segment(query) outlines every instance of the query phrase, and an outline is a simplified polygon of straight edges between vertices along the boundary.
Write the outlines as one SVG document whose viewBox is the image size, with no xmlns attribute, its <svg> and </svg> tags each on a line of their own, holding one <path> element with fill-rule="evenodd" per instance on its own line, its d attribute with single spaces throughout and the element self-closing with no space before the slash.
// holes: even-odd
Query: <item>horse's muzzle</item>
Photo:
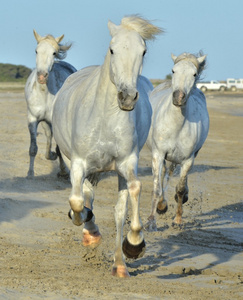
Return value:
<svg viewBox="0 0 243 300">
<path fill-rule="evenodd" d="M 118 102 L 120 109 L 124 110 L 125 111 L 132 111 L 134 108 L 137 101 L 139 97 L 139 93 L 137 91 L 133 93 L 128 94 L 128 93 L 121 91 L 123 92 L 118 92 Z"/>
<path fill-rule="evenodd" d="M 46 72 L 42 73 L 44 72 L 37 72 L 37 77 L 38 83 L 42 84 L 46 84 L 47 82 L 48 77 L 48 73 Z"/>
<path fill-rule="evenodd" d="M 173 103 L 174 105 L 179 107 L 185 105 L 186 101 L 186 96 L 185 92 L 184 92 L 180 90 L 177 90 L 173 92 Z"/>
</svg>

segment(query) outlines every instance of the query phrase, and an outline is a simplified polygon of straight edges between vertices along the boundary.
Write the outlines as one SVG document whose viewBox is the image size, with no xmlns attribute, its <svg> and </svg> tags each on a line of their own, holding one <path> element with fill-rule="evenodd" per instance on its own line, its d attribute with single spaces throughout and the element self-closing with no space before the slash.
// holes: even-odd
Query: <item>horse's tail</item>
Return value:
<svg viewBox="0 0 243 300">
<path fill-rule="evenodd" d="M 95 173 L 91 174 L 87 177 L 88 181 L 93 185 L 91 186 L 97 186 L 100 179 L 100 174 L 102 173 Z"/>
</svg>

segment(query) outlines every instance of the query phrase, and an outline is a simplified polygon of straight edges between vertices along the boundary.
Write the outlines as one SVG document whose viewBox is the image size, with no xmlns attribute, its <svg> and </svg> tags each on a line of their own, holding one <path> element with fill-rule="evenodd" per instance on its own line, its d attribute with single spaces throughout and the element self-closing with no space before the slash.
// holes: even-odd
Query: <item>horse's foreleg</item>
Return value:
<svg viewBox="0 0 243 300">
<path fill-rule="evenodd" d="M 44 121 L 42 122 L 41 123 L 43 128 L 45 132 L 45 134 L 47 141 L 46 147 L 46 151 L 45 155 L 46 159 L 51 160 L 55 160 L 57 158 L 57 154 L 56 153 L 51 151 L 52 143 L 52 132 L 51 125 L 48 123 Z"/>
<path fill-rule="evenodd" d="M 180 178 L 178 185 L 177 183 L 176 190 L 175 199 L 177 202 L 177 206 L 176 215 L 174 219 L 174 223 L 179 225 L 182 224 L 182 215 L 183 211 L 182 206 L 188 199 L 188 192 L 187 179 L 187 175 L 189 171 L 192 166 L 194 161 L 194 157 L 191 158 L 183 163 L 181 167 Z"/>
<path fill-rule="evenodd" d="M 31 122 L 28 123 L 28 127 L 30 135 L 30 144 L 29 151 L 30 161 L 29 168 L 27 176 L 28 178 L 32 178 L 34 175 L 34 163 L 35 157 L 37 153 L 38 149 L 37 142 L 36 143 L 37 129 L 38 123 L 35 119 L 35 121 Z"/>
<path fill-rule="evenodd" d="M 83 230 L 83 245 L 86 246 L 93 248 L 97 247 L 100 244 L 101 240 L 101 235 L 98 227 L 95 223 L 95 216 L 93 215 L 92 219 L 89 221 L 85 222 Z M 83 186 L 83 192 L 85 204 L 85 208 L 86 207 L 92 211 L 93 207 L 94 193 L 92 184 L 86 179 L 85 180 Z"/>
<path fill-rule="evenodd" d="M 156 215 L 156 211 L 160 214 L 165 213 L 167 210 L 167 202 L 164 198 L 163 182 L 166 170 L 165 163 L 164 159 L 159 156 L 155 155 L 154 155 L 152 160 L 153 178 L 153 182 L 152 203 L 152 207 L 150 216 L 148 217 L 148 221 L 146 225 L 145 226 L 146 229 L 150 231 L 156 231 L 157 229 L 156 221 L 155 217 Z"/>
<path fill-rule="evenodd" d="M 123 228 L 125 222 L 127 210 L 127 206 L 128 192 L 127 188 L 126 181 L 124 178 L 119 175 L 118 176 L 119 182 L 119 186 L 118 201 L 115 208 L 115 217 L 117 234 L 116 237 L 116 246 L 114 258 L 114 262 L 112 270 L 112 274 L 113 276 L 122 277 L 128 277 L 130 276 L 127 269 L 124 259 L 122 250 L 122 246 Z"/>
<path fill-rule="evenodd" d="M 71 211 L 69 212 L 69 216 L 72 220 L 75 225 L 79 226 L 83 224 L 85 222 L 87 222 L 91 220 L 93 216 L 92 210 L 84 206 L 83 185 L 84 178 L 83 165 L 81 160 L 76 158 L 72 160 L 71 165 L 71 170 L 70 174 L 72 187 L 71 194 L 69 198 L 69 202 L 71 207 Z"/>
<path fill-rule="evenodd" d="M 142 230 L 143 226 L 139 215 L 140 197 L 141 189 L 141 183 L 133 173 L 132 175 L 128 181 L 127 180 L 127 185 L 131 202 L 132 213 L 131 216 L 131 228 L 123 242 L 123 251 L 125 255 L 129 258 L 137 258 L 143 256 L 143 255 L 145 251 L 145 243 L 143 234 Z"/>
</svg>

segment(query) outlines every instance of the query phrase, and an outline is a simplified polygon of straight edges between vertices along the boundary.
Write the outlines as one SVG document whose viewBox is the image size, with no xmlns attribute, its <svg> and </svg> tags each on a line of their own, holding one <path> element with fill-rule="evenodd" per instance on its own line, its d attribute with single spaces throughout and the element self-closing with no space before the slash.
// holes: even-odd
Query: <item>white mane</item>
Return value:
<svg viewBox="0 0 243 300">
<path fill-rule="evenodd" d="M 144 40 L 147 40 L 154 39 L 157 34 L 163 33 L 163 30 L 160 28 L 152 24 L 147 20 L 138 16 L 139 15 L 131 15 L 133 16 L 128 16 L 123 18 L 121 22 L 121 26 L 128 29 L 133 30 L 138 32 Z"/>
</svg>

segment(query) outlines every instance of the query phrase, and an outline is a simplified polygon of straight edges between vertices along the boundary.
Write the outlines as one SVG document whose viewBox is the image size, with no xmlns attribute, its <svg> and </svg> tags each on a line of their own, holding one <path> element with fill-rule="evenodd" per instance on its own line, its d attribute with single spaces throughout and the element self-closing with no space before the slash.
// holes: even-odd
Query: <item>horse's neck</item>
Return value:
<svg viewBox="0 0 243 300">
<path fill-rule="evenodd" d="M 105 110 L 108 109 L 108 110 L 115 107 L 118 107 L 118 104 L 116 100 L 117 94 L 117 90 L 114 84 L 111 82 L 109 73 L 110 71 L 110 55 L 111 54 L 107 53 L 105 60 L 102 66 L 101 66 L 98 83 L 97 88 L 97 93 L 98 99 L 100 99 L 99 103 L 97 103 L 97 105 L 101 105 Z"/>
<path fill-rule="evenodd" d="M 171 118 L 177 121 L 178 122 L 184 122 L 185 117 L 186 107 L 180 108 L 182 107 L 177 107 L 173 104 L 172 95 L 171 93 L 167 100 L 168 101 L 167 106 L 167 115 Z"/>
</svg>

